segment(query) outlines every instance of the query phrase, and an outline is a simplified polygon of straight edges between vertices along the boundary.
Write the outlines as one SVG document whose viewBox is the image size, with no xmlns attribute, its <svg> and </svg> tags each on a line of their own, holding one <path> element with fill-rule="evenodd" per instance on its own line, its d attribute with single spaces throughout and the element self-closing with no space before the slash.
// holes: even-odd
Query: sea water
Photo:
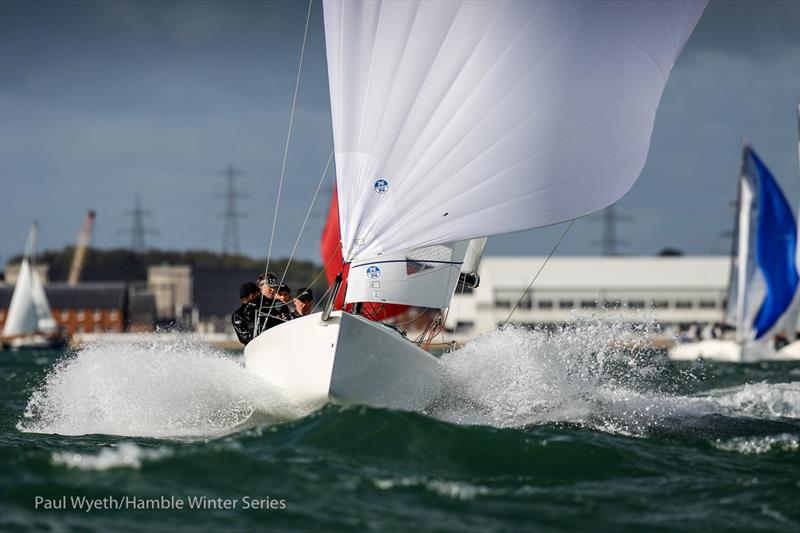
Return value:
<svg viewBox="0 0 800 533">
<path fill-rule="evenodd" d="M 241 355 L 179 341 L 133 345 L 95 344 L 67 353 L 5 352 L 0 360 L 1 530 L 29 529 L 132 530 L 148 529 L 249 530 L 261 528 L 316 530 L 447 531 L 586 530 L 748 530 L 790 531 L 800 529 L 800 363 L 721 364 L 672 362 L 642 347 L 648 330 L 584 319 L 562 329 L 534 331 L 511 327 L 496 330 L 441 358 L 446 378 L 442 399 L 422 413 L 410 413 L 356 406 L 304 411 L 244 369 Z"/>
</svg>

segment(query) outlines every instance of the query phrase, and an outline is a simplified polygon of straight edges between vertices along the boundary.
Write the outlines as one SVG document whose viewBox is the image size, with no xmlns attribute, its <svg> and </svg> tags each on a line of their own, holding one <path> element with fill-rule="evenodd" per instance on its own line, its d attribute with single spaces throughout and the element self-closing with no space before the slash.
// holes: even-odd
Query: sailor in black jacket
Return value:
<svg viewBox="0 0 800 533">
<path fill-rule="evenodd" d="M 251 282 L 248 282 L 241 285 L 239 293 L 240 295 L 241 306 L 232 314 L 232 323 L 238 338 L 243 345 L 247 345 L 253 338 L 255 327 L 255 321 L 258 308 L 258 301 L 261 297 L 261 293 L 257 285 Z"/>
<path fill-rule="evenodd" d="M 283 302 L 277 298 L 278 280 L 276 276 L 270 273 L 258 275 L 258 286 L 261 292 L 261 297 L 255 300 L 255 303 L 260 306 L 259 318 L 261 325 L 260 331 L 263 331 L 292 319 L 291 309 L 288 304 Z"/>
</svg>

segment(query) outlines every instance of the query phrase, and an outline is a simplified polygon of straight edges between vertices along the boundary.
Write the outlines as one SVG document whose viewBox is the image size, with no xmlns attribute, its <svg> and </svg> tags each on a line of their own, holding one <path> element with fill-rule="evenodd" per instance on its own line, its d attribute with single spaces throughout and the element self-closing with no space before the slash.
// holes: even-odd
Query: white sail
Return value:
<svg viewBox="0 0 800 533">
<path fill-rule="evenodd" d="M 369 2 L 325 0 L 324 12 L 343 255 L 346 262 L 440 244 L 543 226 L 589 214 L 615 202 L 631 187 L 645 163 L 657 106 L 672 67 L 705 7 L 705 0 L 520 2 L 442 0 Z"/>
<path fill-rule="evenodd" d="M 44 333 L 51 333 L 57 330 L 57 324 L 52 312 L 41 280 L 39 274 L 35 269 L 31 269 L 32 277 L 32 285 L 31 283 L 32 297 L 37 317 L 37 330 Z"/>
<path fill-rule="evenodd" d="M 56 331 L 57 327 L 38 272 L 30 265 L 31 258 L 35 258 L 38 233 L 38 226 L 35 222 L 31 228 L 12 297 L 2 335 L 7 336 L 15 336 L 28 334 L 36 332 L 49 333 Z"/>
<path fill-rule="evenodd" d="M 467 241 L 452 244 L 438 245 L 415 250 L 400 254 L 392 254 L 355 261 L 351 264 L 346 295 L 346 302 L 377 302 L 409 305 L 433 308 L 443 308 L 448 306 L 457 283 L 467 249 Z"/>
<path fill-rule="evenodd" d="M 38 327 L 38 318 L 33 293 L 33 275 L 28 261 L 26 257 L 22 261 L 6 319 L 3 330 L 3 337 L 9 337 L 27 334 L 35 332 Z"/>
</svg>

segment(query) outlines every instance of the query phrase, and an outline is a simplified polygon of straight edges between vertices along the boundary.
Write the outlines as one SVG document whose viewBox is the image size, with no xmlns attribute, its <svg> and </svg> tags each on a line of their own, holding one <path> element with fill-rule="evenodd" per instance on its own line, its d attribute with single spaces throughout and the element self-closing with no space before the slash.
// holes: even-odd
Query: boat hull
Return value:
<svg viewBox="0 0 800 533">
<path fill-rule="evenodd" d="M 9 338 L 0 338 L 0 349 L 16 351 L 17 350 L 59 350 L 68 347 L 68 340 L 66 337 L 37 334 L 30 334 L 28 335 L 22 335 Z"/>
<path fill-rule="evenodd" d="M 306 408 L 317 408 L 327 403 L 358 404 L 407 410 L 420 410 L 434 401 L 440 392 L 441 378 L 438 360 L 409 341 L 395 330 L 375 322 L 339 311 L 331 314 L 329 320 L 323 321 L 320 313 L 296 319 L 265 331 L 245 347 L 245 364 L 248 369 L 281 390 L 293 402 Z"/>
<path fill-rule="evenodd" d="M 794 347 L 788 346 L 777 352 L 760 343 L 750 343 L 743 345 L 734 340 L 718 339 L 708 339 L 695 342 L 679 344 L 669 350 L 669 359 L 690 361 L 701 359 L 724 362 L 745 363 L 750 362 L 800 360 L 800 344 Z"/>
</svg>

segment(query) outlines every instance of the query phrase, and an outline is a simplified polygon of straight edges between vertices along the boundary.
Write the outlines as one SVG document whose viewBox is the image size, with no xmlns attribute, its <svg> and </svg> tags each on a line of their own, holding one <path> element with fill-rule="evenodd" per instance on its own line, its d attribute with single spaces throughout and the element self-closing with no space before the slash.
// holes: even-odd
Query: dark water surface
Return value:
<svg viewBox="0 0 800 533">
<path fill-rule="evenodd" d="M 308 415 L 298 411 L 245 372 L 238 357 L 191 345 L 93 346 L 73 354 L 21 352 L 0 354 L 0 530 L 252 530 L 259 529 L 425 531 L 689 530 L 800 531 L 800 363 L 741 364 L 671 363 L 651 353 L 605 353 L 586 349 L 587 341 L 611 333 L 594 331 L 553 337 L 518 331 L 496 332 L 442 359 L 450 380 L 445 398 L 426 414 L 333 405 Z M 183 501 L 184 509 L 135 509 L 152 501 Z M 99 499 L 99 509 L 84 509 L 78 498 Z M 206 498 L 203 510 L 189 509 L 193 498 Z M 65 501 L 67 509 L 44 509 Z"/>
</svg>

